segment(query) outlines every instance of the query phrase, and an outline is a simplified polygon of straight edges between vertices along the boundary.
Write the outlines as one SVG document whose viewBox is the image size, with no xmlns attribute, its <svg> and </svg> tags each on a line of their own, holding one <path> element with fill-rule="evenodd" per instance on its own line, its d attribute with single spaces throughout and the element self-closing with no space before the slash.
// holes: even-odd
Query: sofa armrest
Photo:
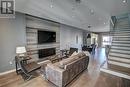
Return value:
<svg viewBox="0 0 130 87">
<path fill-rule="evenodd" d="M 46 78 L 51 82 L 60 87 L 62 87 L 63 83 L 62 85 L 63 81 L 63 74 L 65 70 L 64 69 L 60 69 L 60 68 L 52 64 L 47 64 L 46 71 Z"/>
</svg>

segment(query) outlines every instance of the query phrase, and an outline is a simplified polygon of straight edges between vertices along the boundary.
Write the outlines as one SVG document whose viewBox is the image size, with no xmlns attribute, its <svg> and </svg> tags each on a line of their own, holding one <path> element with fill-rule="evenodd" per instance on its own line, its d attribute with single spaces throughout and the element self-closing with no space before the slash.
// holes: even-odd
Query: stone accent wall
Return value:
<svg viewBox="0 0 130 87">
<path fill-rule="evenodd" d="M 34 59 L 39 60 L 38 55 L 38 50 L 41 49 L 52 48 L 56 48 L 56 54 L 59 54 L 60 52 L 60 28 L 58 23 L 56 23 L 52 22 L 37 18 L 29 16 L 26 16 L 26 35 L 27 45 L 27 49 L 29 53 Z M 38 39 L 38 35 L 37 34 L 38 30 L 52 31 L 56 32 L 56 42 L 52 43 L 49 43 L 41 44 L 39 46 L 38 42 L 37 37 Z"/>
</svg>

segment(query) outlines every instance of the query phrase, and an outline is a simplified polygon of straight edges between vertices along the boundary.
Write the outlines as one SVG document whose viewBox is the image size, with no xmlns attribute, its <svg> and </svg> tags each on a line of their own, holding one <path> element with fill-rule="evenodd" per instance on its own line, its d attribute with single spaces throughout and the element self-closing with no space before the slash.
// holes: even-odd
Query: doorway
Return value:
<svg viewBox="0 0 130 87">
<path fill-rule="evenodd" d="M 110 36 L 102 36 L 102 47 L 105 47 L 107 45 L 111 45 L 112 39 L 112 37 Z"/>
</svg>

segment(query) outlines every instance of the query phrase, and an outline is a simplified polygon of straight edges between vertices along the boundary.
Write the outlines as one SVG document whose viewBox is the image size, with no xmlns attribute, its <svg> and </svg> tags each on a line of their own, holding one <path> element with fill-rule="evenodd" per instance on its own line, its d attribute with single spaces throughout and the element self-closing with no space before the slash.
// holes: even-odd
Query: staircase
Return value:
<svg viewBox="0 0 130 87">
<path fill-rule="evenodd" d="M 128 15 L 126 15 L 122 17 L 116 17 L 117 19 L 115 26 L 115 28 L 111 31 L 112 39 L 112 43 L 109 53 L 108 57 L 107 66 L 104 67 L 104 65 L 101 70 L 101 71 L 105 71 L 103 70 L 102 69 L 107 69 L 108 73 L 109 71 L 112 72 L 110 71 L 117 73 L 119 76 L 123 74 L 124 75 L 126 76 L 123 76 L 128 78 L 126 79 L 130 79 L 130 20 Z M 120 73 L 122 74 L 119 74 Z"/>
</svg>

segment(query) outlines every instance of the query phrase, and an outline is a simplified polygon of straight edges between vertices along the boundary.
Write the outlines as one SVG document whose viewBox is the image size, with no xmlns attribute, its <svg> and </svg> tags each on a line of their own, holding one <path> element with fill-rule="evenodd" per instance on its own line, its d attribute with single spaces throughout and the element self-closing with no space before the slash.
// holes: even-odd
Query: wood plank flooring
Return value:
<svg viewBox="0 0 130 87">
<path fill-rule="evenodd" d="M 100 67 L 102 64 L 106 59 L 105 54 L 105 50 L 102 48 L 103 49 L 99 48 L 96 51 L 95 55 L 93 55 L 91 56 L 89 65 L 88 70 L 86 70 L 81 74 L 73 81 L 68 85 L 66 86 L 69 87 L 130 87 L 130 81 L 122 78 L 111 75 L 106 73 L 100 72 Z M 39 76 L 28 81 L 24 81 L 21 76 L 17 75 L 14 71 L 14 73 L 12 73 L 2 76 L 0 76 L 0 87 L 54 87 L 56 86 L 51 83 L 47 81 L 40 75 Z"/>
</svg>

